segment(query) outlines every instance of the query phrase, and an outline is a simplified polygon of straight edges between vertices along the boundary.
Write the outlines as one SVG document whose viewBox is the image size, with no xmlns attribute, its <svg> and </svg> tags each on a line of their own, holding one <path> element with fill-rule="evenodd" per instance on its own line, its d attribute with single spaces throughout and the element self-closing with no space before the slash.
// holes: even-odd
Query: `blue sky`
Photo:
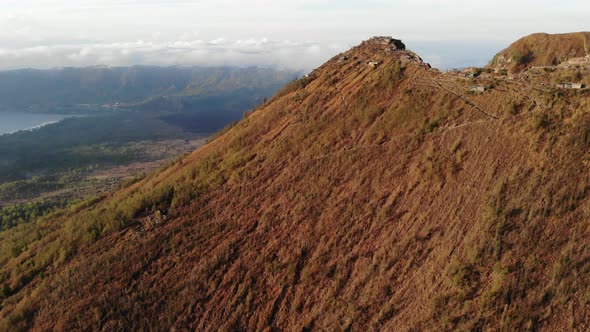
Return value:
<svg viewBox="0 0 590 332">
<path fill-rule="evenodd" d="M 402 40 L 435 66 L 445 68 L 484 64 L 494 53 L 520 37 L 535 32 L 553 33 L 590 30 L 590 2 L 575 0 L 550 1 L 516 0 L 477 1 L 455 0 L 415 0 L 411 1 L 355 0 L 167 0 L 3 0 L 0 16 L 0 69 L 27 67 L 43 68 L 61 66 L 152 64 L 157 65 L 269 65 L 295 69 L 310 70 L 334 55 L 374 35 L 391 35 Z"/>
</svg>

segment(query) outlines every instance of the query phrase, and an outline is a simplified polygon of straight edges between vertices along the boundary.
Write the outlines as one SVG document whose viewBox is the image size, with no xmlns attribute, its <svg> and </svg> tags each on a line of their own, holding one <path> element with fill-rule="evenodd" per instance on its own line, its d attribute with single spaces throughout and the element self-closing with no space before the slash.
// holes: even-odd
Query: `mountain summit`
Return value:
<svg viewBox="0 0 590 332">
<path fill-rule="evenodd" d="M 407 49 L 405 45 L 401 40 L 395 39 L 391 37 L 385 36 L 379 37 L 374 37 L 362 43 L 362 46 L 375 46 L 379 47 L 379 46 L 383 47 L 384 46 L 391 51 L 403 50 Z"/>
<path fill-rule="evenodd" d="M 558 89 L 544 75 L 521 81 L 487 72 L 473 79 L 459 73 L 444 73 L 432 68 L 396 39 L 377 37 L 337 56 L 307 76 L 289 84 L 272 99 L 246 115 L 242 121 L 218 134 L 209 144 L 112 195 L 89 201 L 32 225 L 23 226 L 0 235 L 0 282 L 5 285 L 0 314 L 3 330 L 160 330 L 239 331 L 384 330 L 388 331 L 455 330 L 563 330 L 590 327 L 589 297 L 590 263 L 588 247 L 590 211 L 590 116 L 587 105 L 589 90 Z"/>
<path fill-rule="evenodd" d="M 513 72 L 518 72 L 533 66 L 555 66 L 568 60 L 575 58 L 585 57 L 590 55 L 590 32 L 576 32 L 578 33 L 554 34 L 539 33 L 530 35 L 517 41 L 504 50 L 497 54 L 488 66 L 495 69 L 508 69 Z"/>
</svg>

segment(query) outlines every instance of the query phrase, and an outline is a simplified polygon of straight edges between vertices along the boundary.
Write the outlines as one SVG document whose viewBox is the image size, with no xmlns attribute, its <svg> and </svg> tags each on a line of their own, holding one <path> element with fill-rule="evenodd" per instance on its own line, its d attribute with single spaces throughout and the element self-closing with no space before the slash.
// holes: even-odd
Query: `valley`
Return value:
<svg viewBox="0 0 590 332">
<path fill-rule="evenodd" d="M 43 71 L 27 70 L 0 73 L 0 108 L 20 109 L 20 112 L 0 112 L 0 149 L 0 230 L 5 230 L 37 219 L 85 200 L 111 193 L 130 181 L 136 181 L 173 160 L 202 146 L 209 136 L 231 123 L 241 119 L 245 111 L 264 100 L 289 79 L 292 73 L 252 68 L 243 69 L 237 68 L 104 68 L 100 67 Z M 30 91 L 20 89 L 24 85 L 30 86 Z M 42 93 L 33 92 L 35 88 L 43 88 Z M 178 88 L 168 88 L 167 84 L 175 84 Z"/>
</svg>

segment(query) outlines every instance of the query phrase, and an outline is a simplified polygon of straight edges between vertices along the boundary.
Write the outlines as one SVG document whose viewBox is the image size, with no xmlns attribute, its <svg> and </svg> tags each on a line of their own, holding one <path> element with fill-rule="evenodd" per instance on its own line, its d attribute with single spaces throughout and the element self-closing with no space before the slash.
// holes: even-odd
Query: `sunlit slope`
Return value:
<svg viewBox="0 0 590 332">
<path fill-rule="evenodd" d="M 565 330 L 590 324 L 590 312 L 585 310 L 590 283 L 588 251 L 590 114 L 587 91 L 557 91 L 536 88 L 535 82 L 524 83 L 490 78 L 486 93 L 469 93 L 471 82 L 431 69 L 410 51 L 394 50 L 390 42 L 377 38 L 336 57 L 306 77 L 290 84 L 269 101 L 199 150 L 172 163 L 168 167 L 110 196 L 38 223 L 0 235 L 2 275 L 12 294 L 2 301 L 2 328 L 48 330 L 75 329 L 234 330 L 455 330 L 460 329 Z"/>
<path fill-rule="evenodd" d="M 576 32 L 578 33 L 554 34 L 538 33 L 527 36 L 517 41 L 504 50 L 497 54 L 488 66 L 497 69 L 508 69 L 513 72 L 517 72 L 530 67 L 539 66 L 554 66 L 574 58 L 584 57 L 590 54 L 590 32 Z"/>
</svg>

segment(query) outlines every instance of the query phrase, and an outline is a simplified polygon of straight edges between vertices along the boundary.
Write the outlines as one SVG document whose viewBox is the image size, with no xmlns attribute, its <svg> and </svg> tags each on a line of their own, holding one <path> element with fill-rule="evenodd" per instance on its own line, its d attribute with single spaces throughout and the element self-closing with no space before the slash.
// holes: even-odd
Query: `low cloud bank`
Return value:
<svg viewBox="0 0 590 332">
<path fill-rule="evenodd" d="M 99 65 L 121 66 L 138 65 L 153 65 L 162 66 L 185 65 L 220 66 L 228 65 L 255 66 L 265 66 L 308 71 L 321 64 L 332 56 L 348 48 L 348 45 L 332 45 L 326 46 L 314 42 L 276 41 L 265 39 L 229 40 L 217 39 L 208 41 L 200 40 L 183 40 L 166 42 L 152 41 L 141 41 L 118 43 L 95 43 L 44 45 L 18 48 L 0 48 L 0 69 L 35 68 L 73 67 Z"/>
<path fill-rule="evenodd" d="M 145 41 L 106 43 L 70 43 L 22 47 L 0 48 L 0 70 L 27 68 L 36 68 L 43 69 L 59 67 L 78 67 L 99 65 L 118 66 L 146 65 L 163 66 L 259 66 L 307 72 L 322 64 L 333 56 L 350 48 L 354 43 L 343 42 L 330 44 L 284 40 L 278 40 L 260 39 L 228 40 L 224 39 L 204 40 L 181 39 L 176 41 Z M 404 40 L 409 48 L 415 51 L 435 67 L 442 69 L 458 68 L 470 66 L 483 66 L 505 45 L 501 43 L 467 42 L 416 41 Z"/>
</svg>

